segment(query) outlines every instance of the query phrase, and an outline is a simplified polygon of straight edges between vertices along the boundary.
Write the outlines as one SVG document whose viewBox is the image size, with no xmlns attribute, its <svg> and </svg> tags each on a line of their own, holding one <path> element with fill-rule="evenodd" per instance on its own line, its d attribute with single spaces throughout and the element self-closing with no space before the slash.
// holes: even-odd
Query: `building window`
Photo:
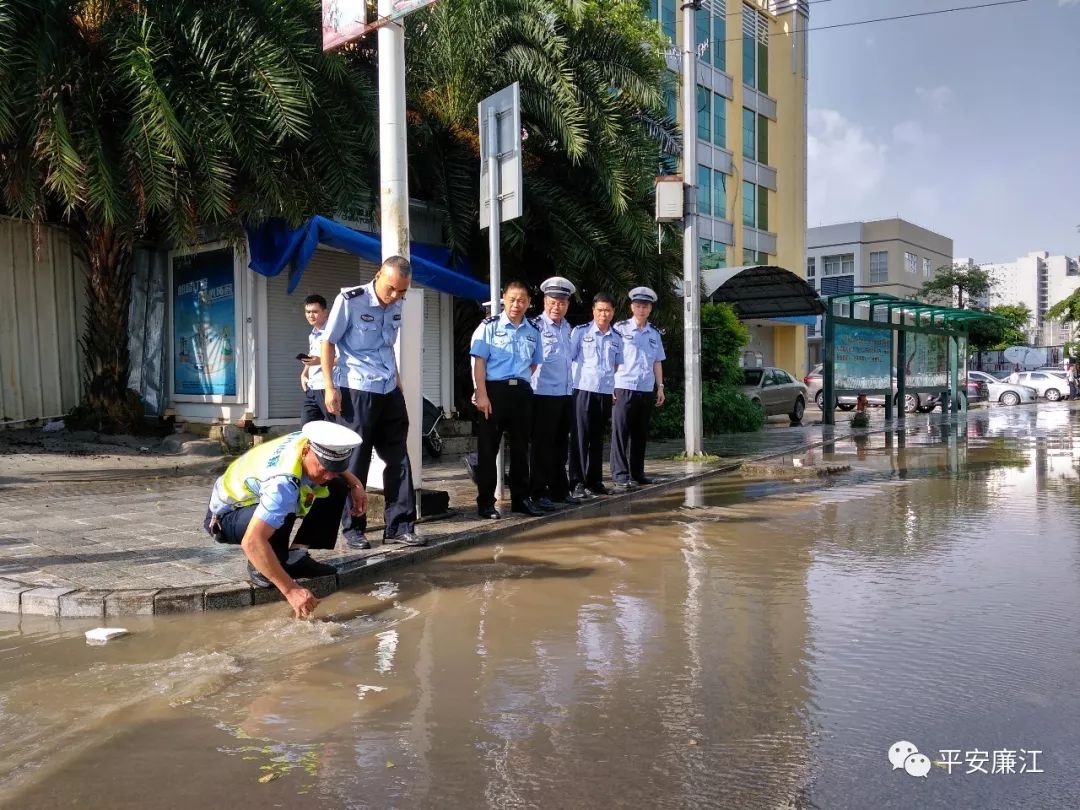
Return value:
<svg viewBox="0 0 1080 810">
<path fill-rule="evenodd" d="M 726 176 L 723 172 L 714 169 L 712 172 L 712 200 L 713 216 L 722 219 L 727 219 L 726 202 Z"/>
<path fill-rule="evenodd" d="M 708 240 L 704 239 L 700 241 L 700 252 L 699 263 L 702 269 L 713 269 L 722 268 L 727 266 L 726 245 L 720 242 L 711 242 Z"/>
<path fill-rule="evenodd" d="M 913 274 L 917 274 L 918 270 L 917 257 L 913 253 L 904 252 L 905 264 L 905 272 Z"/>
<path fill-rule="evenodd" d="M 756 197 L 757 187 L 753 184 L 743 180 L 743 225 L 754 227 L 756 223 Z"/>
<path fill-rule="evenodd" d="M 663 84 L 663 93 L 668 117 L 673 122 L 677 122 L 678 118 L 678 89 L 680 80 L 678 74 L 668 69 L 665 73 L 665 80 Z"/>
<path fill-rule="evenodd" d="M 749 6 L 743 5 L 743 80 L 745 84 L 764 93 L 768 93 L 768 18 Z"/>
<path fill-rule="evenodd" d="M 744 156 L 763 164 L 768 163 L 768 130 L 766 117 L 758 114 L 751 110 L 743 107 L 743 122 L 742 127 L 743 143 L 742 152 Z"/>
<path fill-rule="evenodd" d="M 712 103 L 713 114 L 712 139 L 714 144 L 721 147 L 726 147 L 726 110 L 725 112 L 726 99 L 722 96 L 718 94 L 713 94 Z"/>
<path fill-rule="evenodd" d="M 748 266 L 764 265 L 768 263 L 768 254 L 748 248 L 744 248 L 743 253 L 743 265 Z"/>
<path fill-rule="evenodd" d="M 675 0 L 660 0 L 661 6 L 661 17 L 660 19 L 662 30 L 673 43 L 676 38 L 676 4 Z"/>
<path fill-rule="evenodd" d="M 807 258 L 806 275 L 806 279 L 811 279 L 815 278 L 816 272 L 816 261 L 813 257 Z"/>
<path fill-rule="evenodd" d="M 696 101 L 697 103 L 697 135 L 700 140 L 711 141 L 711 118 L 710 101 L 713 94 L 707 89 L 698 84 Z"/>
<path fill-rule="evenodd" d="M 923 269 L 924 277 L 929 278 L 931 275 L 931 260 L 925 256 L 922 261 L 923 263 Z"/>
<path fill-rule="evenodd" d="M 702 165 L 698 165 L 697 176 L 697 185 L 698 215 L 712 216 L 713 212 L 711 198 L 711 169 Z"/>
<path fill-rule="evenodd" d="M 833 255 L 822 257 L 822 275 L 826 277 L 841 275 L 854 275 L 854 253 Z"/>
<path fill-rule="evenodd" d="M 711 49 L 713 66 L 721 70 L 726 70 L 726 43 L 727 39 L 726 30 L 726 0 L 713 0 L 712 32 Z"/>
<path fill-rule="evenodd" d="M 888 251 L 874 251 L 869 253 L 869 283 L 874 284 L 888 283 Z"/>
<path fill-rule="evenodd" d="M 703 61 L 707 63 L 711 62 L 711 46 L 712 48 L 710 25 L 710 11 L 706 8 L 702 7 L 694 11 L 695 37 L 695 42 L 698 57 Z"/>
</svg>

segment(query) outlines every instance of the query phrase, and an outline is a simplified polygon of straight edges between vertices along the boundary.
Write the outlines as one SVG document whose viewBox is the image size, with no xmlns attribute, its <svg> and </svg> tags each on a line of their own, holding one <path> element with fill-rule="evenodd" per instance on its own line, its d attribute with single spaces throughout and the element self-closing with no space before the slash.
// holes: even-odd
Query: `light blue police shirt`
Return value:
<svg viewBox="0 0 1080 810">
<path fill-rule="evenodd" d="M 603 394 L 612 394 L 615 386 L 616 367 L 623 363 L 623 342 L 621 336 L 611 325 L 606 333 L 601 332 L 594 321 L 574 328 L 571 336 L 573 365 L 572 371 L 573 387 L 580 390 Z"/>
<path fill-rule="evenodd" d="M 471 356 L 486 359 L 486 381 L 496 381 L 518 379 L 529 382 L 532 374 L 531 366 L 544 362 L 539 330 L 524 318 L 519 326 L 515 327 L 504 312 L 496 318 L 490 317 L 481 322 L 473 333 L 470 350 Z"/>
<path fill-rule="evenodd" d="M 306 475 L 302 476 L 299 486 L 291 475 L 275 475 L 264 480 L 250 478 L 245 482 L 248 489 L 259 498 L 253 516 L 260 519 L 275 529 L 281 528 L 289 514 L 295 514 L 299 511 L 300 486 L 305 485 L 309 487 L 314 486 Z M 219 492 L 220 477 L 212 490 L 209 508 L 212 514 L 220 516 L 233 510 L 235 506 L 223 497 Z"/>
<path fill-rule="evenodd" d="M 615 376 L 615 388 L 639 391 L 653 391 L 656 382 L 653 368 L 654 362 L 666 360 L 660 332 L 649 322 L 639 330 L 631 318 L 615 324 L 614 329 L 621 334 L 623 349 L 623 362 Z"/>
<path fill-rule="evenodd" d="M 565 319 L 556 325 L 545 312 L 531 322 L 539 329 L 543 355 L 542 364 L 532 375 L 532 386 L 536 394 L 548 396 L 569 396 L 572 392 L 571 367 L 571 327 Z"/>
<path fill-rule="evenodd" d="M 374 293 L 374 281 L 341 293 L 335 299 L 322 338 L 336 345 L 337 355 L 334 368 L 334 385 L 367 392 L 384 394 L 392 392 L 398 384 L 396 361 L 393 348 L 401 323 L 403 302 L 399 300 L 384 307 Z"/>
<path fill-rule="evenodd" d="M 326 385 L 321 365 L 307 366 L 307 374 L 308 388 L 314 390 L 324 390 Z M 325 325 L 324 328 L 313 327 L 309 335 L 309 355 L 317 358 L 321 356 L 321 346 L 325 332 Z"/>
</svg>

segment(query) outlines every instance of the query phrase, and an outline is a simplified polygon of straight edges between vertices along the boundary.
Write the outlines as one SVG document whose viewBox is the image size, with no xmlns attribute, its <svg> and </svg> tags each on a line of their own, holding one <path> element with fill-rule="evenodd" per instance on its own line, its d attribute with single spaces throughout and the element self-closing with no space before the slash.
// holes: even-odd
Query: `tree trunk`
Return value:
<svg viewBox="0 0 1080 810">
<path fill-rule="evenodd" d="M 108 432 L 129 431 L 136 428 L 141 417 L 137 412 L 139 401 L 128 394 L 129 359 L 128 334 L 133 264 L 133 247 L 131 239 L 111 227 L 88 225 L 81 235 L 86 267 L 86 316 L 84 332 L 80 342 L 83 352 L 83 393 L 80 408 L 83 425 Z"/>
</svg>

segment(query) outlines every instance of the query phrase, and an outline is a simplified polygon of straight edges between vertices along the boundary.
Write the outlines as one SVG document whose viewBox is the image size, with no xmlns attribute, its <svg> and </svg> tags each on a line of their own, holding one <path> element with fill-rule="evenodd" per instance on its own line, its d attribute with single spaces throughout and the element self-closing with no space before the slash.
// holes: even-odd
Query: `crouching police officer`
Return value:
<svg viewBox="0 0 1080 810">
<path fill-rule="evenodd" d="M 660 332 L 648 320 L 658 296 L 652 289 L 642 286 L 630 290 L 632 318 L 616 323 L 614 327 L 622 336 L 624 361 L 616 373 L 612 421 L 611 472 L 617 490 L 627 490 L 633 483 L 646 484 L 653 483 L 644 473 L 645 448 L 653 405 L 662 406 L 665 401 L 662 364 L 666 357 Z"/>
<path fill-rule="evenodd" d="M 533 390 L 530 383 L 532 374 L 543 360 L 540 332 L 525 317 L 531 298 L 524 282 L 514 281 L 506 285 L 503 296 L 503 314 L 485 319 L 474 331 L 470 349 L 475 389 L 475 404 L 481 416 L 478 427 L 478 448 L 476 472 L 478 514 L 483 518 L 498 519 L 502 516 L 495 507 L 496 459 L 503 431 L 510 433 L 510 483 L 513 511 L 534 516 L 545 514 L 529 498 L 529 442 L 532 425 Z"/>
<path fill-rule="evenodd" d="M 303 430 L 257 446 L 232 462 L 214 484 L 203 527 L 220 543 L 239 544 L 246 556 L 249 579 L 259 587 L 277 586 L 299 618 L 309 617 L 319 601 L 309 590 L 298 585 L 295 579 L 336 573 L 335 567 L 313 560 L 308 553 L 308 548 L 331 549 L 336 545 L 339 521 L 348 498 L 351 514 L 358 516 L 366 512 L 367 496 L 363 484 L 347 469 L 351 455 L 362 439 L 345 426 L 316 420 L 305 425 Z M 290 547 L 290 538 L 296 518 L 303 520 Z"/>
</svg>

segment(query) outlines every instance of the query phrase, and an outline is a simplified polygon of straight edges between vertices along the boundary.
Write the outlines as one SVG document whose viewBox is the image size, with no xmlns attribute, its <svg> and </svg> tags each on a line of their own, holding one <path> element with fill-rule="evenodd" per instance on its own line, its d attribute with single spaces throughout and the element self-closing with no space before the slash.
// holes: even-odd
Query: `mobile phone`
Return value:
<svg viewBox="0 0 1080 810">
<path fill-rule="evenodd" d="M 295 356 L 297 360 L 303 361 L 311 359 L 311 356 L 303 353 L 300 353 Z"/>
</svg>

